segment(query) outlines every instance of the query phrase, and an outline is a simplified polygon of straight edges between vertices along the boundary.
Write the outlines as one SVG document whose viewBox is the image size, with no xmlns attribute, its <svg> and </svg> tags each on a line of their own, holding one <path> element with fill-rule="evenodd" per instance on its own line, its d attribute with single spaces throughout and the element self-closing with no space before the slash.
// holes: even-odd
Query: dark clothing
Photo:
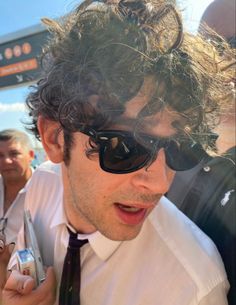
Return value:
<svg viewBox="0 0 236 305">
<path fill-rule="evenodd" d="M 228 297 L 229 305 L 236 305 L 236 182 L 235 151 L 234 147 L 223 157 L 209 158 L 204 165 L 198 167 L 190 173 L 192 175 L 188 184 L 186 194 L 181 189 L 182 200 L 176 201 L 175 194 L 179 192 L 177 184 L 179 183 L 180 171 L 177 175 L 167 196 L 173 202 L 213 240 L 219 251 L 223 260 L 231 287 Z"/>
</svg>

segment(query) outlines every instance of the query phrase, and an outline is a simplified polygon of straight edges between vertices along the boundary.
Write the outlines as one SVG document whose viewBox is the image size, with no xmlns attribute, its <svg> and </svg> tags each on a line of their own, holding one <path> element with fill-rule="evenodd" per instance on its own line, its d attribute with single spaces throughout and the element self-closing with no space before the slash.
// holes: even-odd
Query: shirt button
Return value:
<svg viewBox="0 0 236 305">
<path fill-rule="evenodd" d="M 202 168 L 204 169 L 203 170 L 206 172 L 210 172 L 211 169 L 210 166 L 206 166 Z"/>
</svg>

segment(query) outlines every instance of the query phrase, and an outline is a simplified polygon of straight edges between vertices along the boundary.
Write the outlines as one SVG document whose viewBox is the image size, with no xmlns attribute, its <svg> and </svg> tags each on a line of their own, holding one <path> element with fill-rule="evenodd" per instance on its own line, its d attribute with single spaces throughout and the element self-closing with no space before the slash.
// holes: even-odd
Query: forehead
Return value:
<svg viewBox="0 0 236 305">
<path fill-rule="evenodd" d="M 1 141 L 0 139 L 0 151 L 9 151 L 16 150 L 21 152 L 26 151 L 26 148 L 23 147 L 20 142 L 13 140 Z"/>
<path fill-rule="evenodd" d="M 148 102 L 152 99 L 155 92 L 156 86 L 156 80 L 151 76 L 145 78 L 144 82 L 138 94 L 126 103 L 126 109 L 123 115 L 118 118 L 115 123 L 116 127 L 122 126 L 126 129 L 127 126 L 130 129 L 139 128 L 144 132 L 153 135 L 167 137 L 171 136 L 176 134 L 176 130 L 175 126 L 177 122 L 179 126 L 184 125 L 185 121 L 181 115 L 168 106 L 163 106 L 160 111 L 152 115 L 146 116 L 142 118 L 140 116 L 141 111 L 143 110 L 146 105 L 148 107 Z M 160 101 L 155 101 L 158 103 Z"/>
</svg>

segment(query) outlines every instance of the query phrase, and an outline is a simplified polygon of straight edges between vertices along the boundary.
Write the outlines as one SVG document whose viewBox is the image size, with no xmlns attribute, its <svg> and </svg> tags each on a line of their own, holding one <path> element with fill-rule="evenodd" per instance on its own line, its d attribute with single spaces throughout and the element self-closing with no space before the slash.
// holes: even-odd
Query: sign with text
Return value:
<svg viewBox="0 0 236 305">
<path fill-rule="evenodd" d="M 49 33 L 46 31 L 36 33 L 0 44 L 0 89 L 5 87 L 21 85 L 24 83 L 35 81 L 39 79 L 41 71 L 39 63 L 43 45 L 46 43 Z"/>
</svg>

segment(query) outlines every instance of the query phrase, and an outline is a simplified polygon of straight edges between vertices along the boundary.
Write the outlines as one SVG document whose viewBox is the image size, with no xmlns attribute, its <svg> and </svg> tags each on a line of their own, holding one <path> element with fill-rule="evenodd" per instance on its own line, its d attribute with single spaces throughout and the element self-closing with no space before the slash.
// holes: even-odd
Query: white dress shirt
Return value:
<svg viewBox="0 0 236 305">
<path fill-rule="evenodd" d="M 166 198 L 162 197 L 157 206 L 146 220 L 140 233 L 135 239 L 128 241 L 111 241 L 98 232 L 87 235 L 79 235 L 78 238 L 88 238 L 89 242 L 81 250 L 81 305 L 224 305 L 228 304 L 226 298 L 228 283 L 221 259 L 212 241 L 193 223 L 183 214 Z M 30 210 L 34 224 L 43 258 L 44 264 L 54 266 L 58 283 L 59 284 L 68 241 L 67 221 L 62 204 L 63 190 L 59 165 L 51 168 L 46 166 L 36 170 L 27 188 L 26 203 L 26 208 Z M 23 235 L 21 231 L 18 241 L 17 249 L 24 248 Z M 12 256 L 10 267 L 14 266 L 15 260 Z"/>
<path fill-rule="evenodd" d="M 23 216 L 24 208 L 25 194 L 26 192 L 25 187 L 21 189 L 18 193 L 16 197 L 4 215 L 4 185 L 2 176 L 0 174 L 0 218 L 8 219 L 7 220 L 7 224 L 4 232 L 6 236 L 6 243 L 8 243 L 15 242 L 20 229 L 23 222 Z"/>
</svg>

